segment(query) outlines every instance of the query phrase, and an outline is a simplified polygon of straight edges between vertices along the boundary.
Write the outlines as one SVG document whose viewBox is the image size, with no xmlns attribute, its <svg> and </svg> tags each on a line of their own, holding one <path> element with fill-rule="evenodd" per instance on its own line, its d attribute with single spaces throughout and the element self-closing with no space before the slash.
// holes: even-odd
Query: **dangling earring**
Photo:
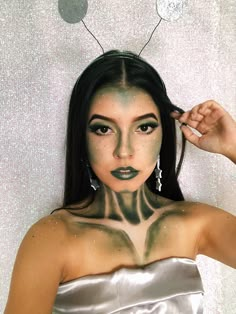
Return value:
<svg viewBox="0 0 236 314">
<path fill-rule="evenodd" d="M 160 168 L 160 158 L 158 157 L 157 163 L 155 171 L 156 181 L 156 188 L 160 193 L 162 185 L 161 181 L 162 175 L 162 170 Z"/>
<path fill-rule="evenodd" d="M 92 171 L 91 172 L 91 168 L 87 163 L 86 167 L 87 165 L 88 176 L 89 174 L 90 185 L 95 191 L 99 188 L 99 184 L 97 180 L 98 179 L 93 178 Z"/>
</svg>

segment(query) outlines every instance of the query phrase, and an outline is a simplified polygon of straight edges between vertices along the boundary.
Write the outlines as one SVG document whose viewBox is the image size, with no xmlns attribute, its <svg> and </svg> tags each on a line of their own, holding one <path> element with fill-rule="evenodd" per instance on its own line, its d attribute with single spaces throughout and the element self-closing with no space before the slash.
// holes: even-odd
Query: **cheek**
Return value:
<svg viewBox="0 0 236 314">
<path fill-rule="evenodd" d="M 162 141 L 162 138 L 160 137 L 156 137 L 148 141 L 141 146 L 143 147 L 140 147 L 140 154 L 145 155 L 147 159 L 150 163 L 156 162 L 159 155 Z"/>
<path fill-rule="evenodd" d="M 97 148 L 95 143 L 91 140 L 90 136 L 87 136 L 87 149 L 88 159 L 89 163 L 93 163 L 96 162 L 97 156 Z"/>
<path fill-rule="evenodd" d="M 161 148 L 162 142 L 162 131 L 161 127 L 158 131 L 157 137 L 154 140 L 152 144 L 152 149 L 151 147 L 152 153 L 152 157 L 155 158 L 156 161 L 158 156 L 159 156 Z"/>
<path fill-rule="evenodd" d="M 149 154 L 150 158 L 149 159 L 151 164 L 154 164 L 152 163 L 156 164 L 160 151 L 160 145 L 157 145 L 157 143 L 154 143 L 156 144 L 151 147 L 150 148 Z"/>
<path fill-rule="evenodd" d="M 88 159 L 91 165 L 92 164 L 98 164 L 102 162 L 106 157 L 109 153 L 108 151 L 110 146 L 105 143 L 101 143 L 101 141 L 99 144 L 89 138 L 88 139 L 88 144 L 87 148 L 88 154 Z"/>
<path fill-rule="evenodd" d="M 99 158 L 99 150 L 97 146 L 92 144 L 90 144 L 87 149 L 88 151 L 88 159 L 90 164 L 93 164 L 98 162 Z"/>
</svg>

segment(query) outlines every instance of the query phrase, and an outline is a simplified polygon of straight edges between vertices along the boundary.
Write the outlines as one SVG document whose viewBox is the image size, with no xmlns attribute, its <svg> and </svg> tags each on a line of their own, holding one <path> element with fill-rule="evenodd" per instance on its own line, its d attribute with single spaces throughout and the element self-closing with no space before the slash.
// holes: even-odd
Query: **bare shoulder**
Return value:
<svg viewBox="0 0 236 314">
<path fill-rule="evenodd" d="M 205 229 L 210 230 L 215 227 L 218 225 L 218 227 L 225 224 L 230 223 L 235 224 L 236 218 L 235 216 L 230 213 L 229 212 L 217 207 L 210 205 L 198 202 L 192 202 L 183 201 L 179 202 L 175 202 L 170 206 L 174 206 L 182 211 L 195 224 L 200 224 L 198 225 L 202 228 L 202 232 Z M 216 224 L 214 227 L 214 223 L 216 223 Z"/>
<path fill-rule="evenodd" d="M 19 248 L 16 259 L 13 271 L 12 278 L 8 300 L 5 312 L 6 314 L 11 313 L 51 313 L 54 300 L 57 292 L 58 286 L 63 279 L 64 274 L 63 272 L 65 261 L 66 251 L 68 239 L 67 225 L 64 219 L 58 215 L 51 215 L 41 219 L 32 226 L 26 234 Z M 19 304 L 23 305 L 19 308 Z"/>
<path fill-rule="evenodd" d="M 54 236 L 55 234 L 55 230 L 57 235 L 65 236 L 66 235 L 67 225 L 65 216 L 59 213 L 54 213 L 54 214 L 46 216 L 42 218 L 32 225 L 26 235 L 27 236 L 31 235 L 34 239 L 37 235 L 41 234 L 41 235 L 46 233 L 47 235 Z"/>
<path fill-rule="evenodd" d="M 198 254 L 203 254 L 215 259 L 236 269 L 236 216 L 222 209 L 209 205 L 201 203 L 187 203 L 187 201 L 185 205 L 188 212 L 189 212 L 192 219 L 192 224 L 198 226 L 199 230 L 198 250 Z"/>
<path fill-rule="evenodd" d="M 183 201 L 172 201 L 167 202 L 166 200 L 166 205 L 167 205 L 172 208 L 176 208 L 184 210 L 188 214 L 201 217 L 202 216 L 206 217 L 207 219 L 208 215 L 223 214 L 231 216 L 233 216 L 233 215 L 226 211 L 220 208 L 204 203 L 199 202 Z"/>
<path fill-rule="evenodd" d="M 20 247 L 20 251 L 22 249 L 32 251 L 40 250 L 50 254 L 46 254 L 46 258 L 50 258 L 51 254 L 56 254 L 57 250 L 61 248 L 65 245 L 68 236 L 67 225 L 66 220 L 62 216 L 57 214 L 58 215 L 50 215 L 42 218 L 30 227 L 24 238 Z M 50 250 L 54 247 L 53 251 Z"/>
<path fill-rule="evenodd" d="M 198 219 L 204 223 L 208 223 L 212 218 L 216 219 L 220 219 L 220 218 L 229 220 L 233 219 L 232 220 L 236 219 L 236 217 L 227 211 L 217 207 L 203 203 L 197 202 L 187 202 L 183 201 L 181 206 L 190 214 L 195 218 L 193 219 Z"/>
</svg>

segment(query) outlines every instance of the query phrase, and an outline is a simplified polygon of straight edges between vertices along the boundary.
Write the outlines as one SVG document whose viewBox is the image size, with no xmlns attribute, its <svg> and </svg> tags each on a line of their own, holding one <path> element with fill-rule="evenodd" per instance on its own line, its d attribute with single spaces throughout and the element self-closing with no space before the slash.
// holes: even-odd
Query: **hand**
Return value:
<svg viewBox="0 0 236 314">
<path fill-rule="evenodd" d="M 185 123 L 181 125 L 181 129 L 185 136 L 187 140 L 193 144 L 201 149 L 211 152 L 218 153 L 222 154 L 229 158 L 236 163 L 236 123 L 230 115 L 219 104 L 212 100 L 209 100 L 192 108 L 192 109 L 182 114 L 173 111 L 170 115 L 181 123 Z M 196 135 L 191 129 L 192 128 L 196 130 L 200 133 L 200 136 Z"/>
</svg>

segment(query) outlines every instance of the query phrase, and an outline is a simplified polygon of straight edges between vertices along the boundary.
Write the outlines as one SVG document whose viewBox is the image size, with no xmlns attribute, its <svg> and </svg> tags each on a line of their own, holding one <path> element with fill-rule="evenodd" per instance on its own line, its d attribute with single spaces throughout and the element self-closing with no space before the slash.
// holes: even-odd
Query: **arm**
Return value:
<svg viewBox="0 0 236 314">
<path fill-rule="evenodd" d="M 63 276 L 63 270 L 65 251 L 64 251 L 66 239 L 65 232 L 65 228 L 62 221 L 52 216 L 44 218 L 30 228 L 30 229 L 23 240 L 18 252 L 14 267 L 8 300 L 4 314 L 43 314 L 51 314 L 54 301 L 58 286 Z"/>
<path fill-rule="evenodd" d="M 202 104 L 196 106 L 191 110 L 182 114 L 174 112 L 170 115 L 181 123 L 187 124 L 180 127 L 187 140 L 199 148 L 210 152 L 219 153 L 225 156 L 236 163 L 236 123 L 230 115 L 218 104 L 214 101 L 207 101 Z M 193 226 L 198 221 L 200 224 L 200 232 L 198 246 L 198 253 L 206 255 L 230 266 L 236 268 L 236 217 L 220 209 L 210 206 L 202 204 L 197 204 L 193 222 Z M 201 135 L 196 135 L 191 129 L 192 128 L 198 131 Z"/>
<path fill-rule="evenodd" d="M 199 215 L 201 223 L 201 230 L 198 243 L 198 253 L 201 254 L 206 255 L 236 269 L 236 217 L 233 215 L 218 208 L 204 204 L 200 204 L 200 207 L 198 204 L 198 210 L 196 210 L 197 215 Z"/>
<path fill-rule="evenodd" d="M 191 110 L 186 112 L 182 114 L 175 112 L 170 115 L 181 123 L 188 124 L 186 125 L 181 125 L 181 129 L 185 136 L 187 140 L 199 148 L 207 151 L 221 154 L 225 156 L 235 163 L 236 163 L 236 123 L 230 115 L 219 104 L 212 100 L 209 100 L 192 108 Z M 200 136 L 196 135 L 191 129 L 192 128 L 196 130 L 200 133 Z"/>
</svg>

